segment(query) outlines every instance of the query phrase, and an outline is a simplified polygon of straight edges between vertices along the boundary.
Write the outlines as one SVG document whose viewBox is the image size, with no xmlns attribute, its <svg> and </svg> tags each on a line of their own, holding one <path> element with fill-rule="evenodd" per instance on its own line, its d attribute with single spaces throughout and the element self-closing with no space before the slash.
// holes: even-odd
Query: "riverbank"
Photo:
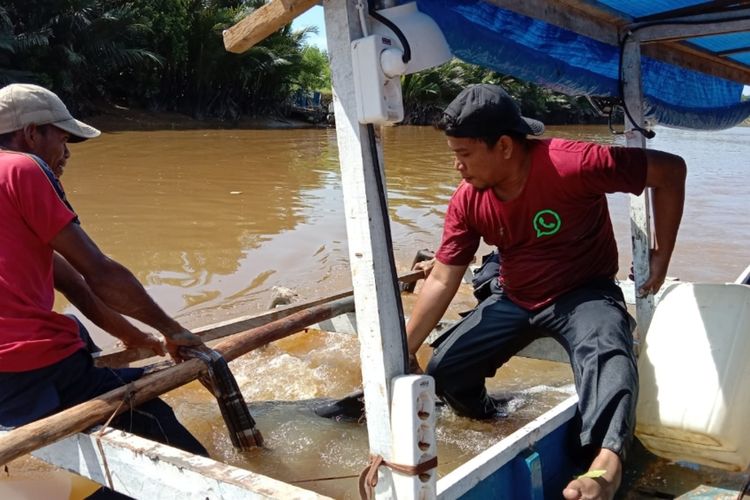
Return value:
<svg viewBox="0 0 750 500">
<path fill-rule="evenodd" d="M 97 114 L 84 118 L 84 121 L 105 132 L 136 131 L 165 130 L 233 129 L 291 129 L 324 128 L 326 124 L 315 124 L 302 120 L 283 117 L 244 117 L 236 121 L 209 119 L 198 120 L 188 115 L 174 112 L 151 111 L 116 106 L 100 110 Z"/>
<path fill-rule="evenodd" d="M 334 125 L 321 119 L 320 111 L 298 108 L 291 111 L 292 116 L 263 116 L 255 117 L 245 116 L 238 120 L 204 119 L 196 119 L 183 113 L 160 111 L 153 111 L 115 106 L 99 109 L 98 113 L 84 118 L 86 122 L 106 132 L 164 130 L 235 129 L 251 129 L 269 130 L 326 128 Z M 432 107 L 408 110 L 405 120 L 399 125 L 432 126 L 442 113 L 442 107 Z M 542 120 L 547 126 L 571 125 L 569 117 L 559 114 Z M 578 126 L 606 124 L 606 119 L 600 117 L 588 116 Z"/>
</svg>

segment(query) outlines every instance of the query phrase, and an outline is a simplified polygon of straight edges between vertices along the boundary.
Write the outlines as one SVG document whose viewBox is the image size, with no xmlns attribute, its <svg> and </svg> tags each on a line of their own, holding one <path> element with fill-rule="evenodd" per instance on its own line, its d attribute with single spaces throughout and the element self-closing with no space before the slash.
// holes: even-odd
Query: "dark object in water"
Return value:
<svg viewBox="0 0 750 500">
<path fill-rule="evenodd" d="M 362 390 L 358 390 L 340 399 L 314 409 L 314 412 L 319 416 L 341 422 L 364 422 L 365 418 L 365 412 L 364 395 Z"/>
<path fill-rule="evenodd" d="M 363 423 L 365 420 L 365 407 L 363 390 L 358 390 L 340 399 L 321 406 L 314 409 L 315 414 L 321 417 L 334 420 L 338 422 L 352 422 Z M 507 399 L 497 400 L 493 398 L 493 400 L 498 406 L 498 412 L 501 412 L 500 408 L 504 406 L 505 410 L 503 417 L 507 417 Z M 436 402 L 436 406 L 443 406 L 444 403 L 439 398 Z"/>
<path fill-rule="evenodd" d="M 241 450 L 245 450 L 263 445 L 263 438 L 260 432 L 256 427 L 256 423 L 251 415 L 239 389 L 238 385 L 225 360 L 218 352 L 205 347 L 180 347 L 180 354 L 202 360 L 207 364 L 208 374 L 201 376 L 199 380 L 215 397 L 228 430 L 233 446 Z"/>
</svg>

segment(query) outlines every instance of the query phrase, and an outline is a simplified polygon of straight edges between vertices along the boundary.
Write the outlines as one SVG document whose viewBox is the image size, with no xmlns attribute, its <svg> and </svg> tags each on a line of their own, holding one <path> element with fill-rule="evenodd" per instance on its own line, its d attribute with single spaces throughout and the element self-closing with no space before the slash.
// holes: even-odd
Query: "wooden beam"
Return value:
<svg viewBox="0 0 750 500">
<path fill-rule="evenodd" d="M 247 50 L 284 26 L 319 2 L 321 0 L 272 0 L 256 10 L 239 22 L 223 32 L 224 45 L 227 51 L 235 53 L 241 53 Z"/>
<path fill-rule="evenodd" d="M 627 25 L 623 29 L 633 32 L 630 37 L 643 43 L 684 40 L 684 39 L 730 33 L 750 31 L 750 8 L 726 13 L 706 14 L 682 17 L 664 21 L 665 24 L 637 23 Z"/>
<path fill-rule="evenodd" d="M 340 293 L 302 303 L 276 308 L 256 315 L 246 316 L 197 328 L 192 331 L 201 337 L 204 342 L 208 342 L 267 324 L 289 316 L 300 311 L 352 296 L 354 291 L 350 289 Z M 131 363 L 147 359 L 155 358 L 152 351 L 148 349 L 133 349 L 119 348 L 93 354 L 96 366 L 114 368 L 127 366 Z M 418 270 L 409 272 L 399 276 L 399 281 L 403 283 L 413 283 L 424 278 L 424 271 Z"/>
<path fill-rule="evenodd" d="M 267 324 L 289 316 L 300 311 L 350 296 L 353 292 L 349 291 L 318 299 L 275 309 L 256 315 L 241 317 L 226 321 L 193 329 L 193 333 L 198 334 L 205 343 Z M 116 368 L 128 366 L 132 363 L 147 359 L 151 362 L 156 358 L 150 349 L 136 348 L 132 349 L 122 348 L 118 348 L 92 354 L 96 366 L 103 367 Z"/>
<path fill-rule="evenodd" d="M 490 3 L 509 11 L 539 20 L 611 45 L 618 45 L 618 29 L 620 25 L 626 24 L 627 20 L 619 20 L 615 17 L 605 12 L 599 12 L 576 1 L 566 0 L 551 1 L 547 0 L 489 0 Z"/>
<path fill-rule="evenodd" d="M 107 428 L 100 437 L 95 434 L 80 433 L 35 451 L 34 456 L 48 463 L 91 479 L 130 497 L 142 499 L 191 498 L 205 498 L 233 500 L 280 498 L 291 499 L 319 499 L 328 498 L 281 481 L 204 457 L 199 456 L 119 430 Z"/>
<path fill-rule="evenodd" d="M 746 31 L 750 31 L 750 19 L 740 19 L 744 17 L 750 17 L 750 9 L 705 14 L 669 19 L 675 24 L 653 25 L 649 23 L 636 23 L 622 28 L 633 31 L 632 38 L 642 42 L 642 54 L 681 67 L 744 84 L 750 83 L 750 67 L 737 61 L 723 57 L 721 53 L 712 53 L 702 48 L 689 43 L 688 38 Z"/>
<path fill-rule="evenodd" d="M 641 51 L 642 55 L 680 67 L 743 84 L 750 85 L 750 67 L 733 60 L 712 55 L 685 42 L 661 42 L 642 46 Z"/>
<path fill-rule="evenodd" d="M 0 437 L 0 466 L 5 464 L 40 447 L 107 420 L 111 415 L 120 413 L 162 394 L 196 379 L 206 370 L 206 365 L 198 359 L 191 359 L 182 363 L 145 376 L 127 385 L 101 395 L 93 399 L 45 418 L 17 428 Z M 341 314 L 352 307 L 353 298 L 346 298 L 338 301 L 302 311 L 263 326 L 237 334 L 222 342 L 214 348 L 229 361 L 259 347 L 302 330 L 307 326 Z"/>
<path fill-rule="evenodd" d="M 673 18 L 684 16 L 714 12 L 730 11 L 739 7 L 750 4 L 747 0 L 742 1 L 732 0 L 711 0 L 702 3 L 665 11 L 635 19 L 636 22 L 668 21 Z"/>
<path fill-rule="evenodd" d="M 646 188 L 641 195 L 630 195 L 630 207 L 632 258 L 636 290 L 636 311 L 638 330 L 640 335 L 639 339 L 642 344 L 652 317 L 655 305 L 653 295 L 639 297 L 637 291 L 650 275 L 650 256 L 652 239 L 651 230 L 650 197 L 650 188 Z M 627 146 L 645 148 L 646 140 L 643 134 L 635 129 L 645 126 L 643 102 L 640 43 L 629 39 L 624 48 L 623 59 L 623 98 L 630 115 L 625 117 L 626 139 Z"/>
</svg>

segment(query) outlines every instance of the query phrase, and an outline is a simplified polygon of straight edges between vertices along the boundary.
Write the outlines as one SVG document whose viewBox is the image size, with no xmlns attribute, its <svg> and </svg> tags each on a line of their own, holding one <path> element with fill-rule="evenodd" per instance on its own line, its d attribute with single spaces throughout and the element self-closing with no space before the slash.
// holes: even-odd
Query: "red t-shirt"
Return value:
<svg viewBox="0 0 750 500">
<path fill-rule="evenodd" d="M 66 205 L 53 187 L 49 169 L 32 156 L 0 150 L 0 220 L 3 226 L 0 232 L 0 372 L 14 372 L 27 371 L 47 366 L 61 360 L 83 347 L 75 322 L 70 318 L 52 311 L 54 299 L 53 268 L 53 250 L 49 243 L 60 230 L 75 219 L 76 215 Z"/>
<path fill-rule="evenodd" d="M 502 261 L 500 282 L 509 298 L 522 307 L 532 310 L 540 308 L 565 293 L 593 279 L 615 276 L 618 266 L 618 255 L 605 194 L 616 192 L 641 193 L 645 187 L 647 164 L 644 151 L 638 148 L 609 147 L 590 143 L 556 139 L 531 141 L 531 165 L 528 178 L 521 194 L 513 200 L 503 202 L 496 197 L 491 189 L 479 190 L 464 181 L 459 185 L 449 204 L 441 245 L 436 255 L 437 260 L 447 265 L 465 265 L 470 263 L 483 237 L 487 244 L 498 246 Z"/>
</svg>

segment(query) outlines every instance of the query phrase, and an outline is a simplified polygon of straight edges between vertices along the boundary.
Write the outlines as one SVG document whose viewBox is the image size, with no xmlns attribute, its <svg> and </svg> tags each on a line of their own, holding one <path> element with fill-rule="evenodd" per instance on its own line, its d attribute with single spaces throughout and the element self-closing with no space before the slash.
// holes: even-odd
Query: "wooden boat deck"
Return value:
<svg viewBox="0 0 750 500">
<path fill-rule="evenodd" d="M 617 498 L 622 500 L 682 498 L 687 499 L 737 499 L 740 490 L 746 483 L 750 475 L 750 469 L 740 472 L 730 472 L 689 463 L 675 463 L 652 454 L 636 439 L 631 450 L 630 458 L 624 472 L 623 482 Z"/>
</svg>

